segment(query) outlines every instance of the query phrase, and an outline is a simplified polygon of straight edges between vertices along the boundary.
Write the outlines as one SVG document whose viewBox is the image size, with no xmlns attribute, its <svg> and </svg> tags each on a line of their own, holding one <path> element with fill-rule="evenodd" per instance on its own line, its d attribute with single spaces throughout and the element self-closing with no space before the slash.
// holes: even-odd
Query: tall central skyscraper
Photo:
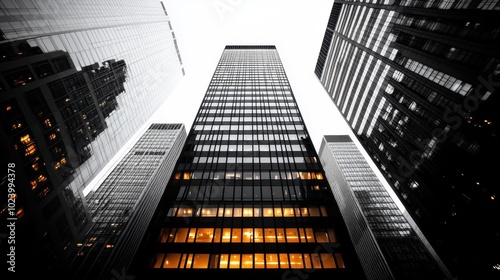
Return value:
<svg viewBox="0 0 500 280">
<path fill-rule="evenodd" d="M 173 273 L 181 272 L 187 278 L 199 277 L 227 279 L 365 279 L 353 247 L 297 105 L 275 46 L 226 46 L 205 95 L 171 179 L 157 209 L 132 269 L 128 274 L 143 279 L 164 279 Z"/>
</svg>

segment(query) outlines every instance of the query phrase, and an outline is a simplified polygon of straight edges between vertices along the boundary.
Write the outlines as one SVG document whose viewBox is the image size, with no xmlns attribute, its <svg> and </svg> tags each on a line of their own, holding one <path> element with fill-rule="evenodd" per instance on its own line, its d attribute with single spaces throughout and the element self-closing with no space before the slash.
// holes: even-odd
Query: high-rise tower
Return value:
<svg viewBox="0 0 500 280">
<path fill-rule="evenodd" d="M 319 155 L 324 170 L 347 226 L 351 239 L 357 240 L 355 247 L 368 279 L 401 279 L 407 280 L 434 279 L 439 280 L 452 279 L 452 276 L 418 229 L 411 218 L 404 212 L 400 208 L 398 199 L 391 195 L 392 191 L 387 189 L 378 178 L 356 145 L 348 135 L 325 135 L 322 140 Z"/>
<path fill-rule="evenodd" d="M 16 255 L 14 262 L 18 272 L 57 270 L 55 266 L 90 226 L 92 221 L 82 192 L 87 185 L 140 127 L 145 123 L 183 77 L 183 68 L 169 19 L 161 2 L 124 0 L 113 1 L 0 1 L 0 120 L 2 124 L 0 128 L 2 190 L 6 191 L 9 183 L 14 187 L 15 204 L 4 200 L 0 203 L 1 217 L 15 219 L 16 243 L 12 250 Z M 11 178 L 15 171 L 15 182 L 8 181 L 7 166 L 12 166 Z M 7 229 L 3 226 L 0 233 L 5 234 Z M 2 256 L 5 251 L 2 242 Z"/>
<path fill-rule="evenodd" d="M 315 72 L 326 90 L 364 147 L 440 256 L 459 279 L 480 275 L 486 279 L 500 277 L 500 222 L 500 214 L 496 173 L 500 168 L 498 97 L 500 62 L 499 29 L 500 1 L 434 1 L 402 0 L 398 1 L 335 1 L 324 37 Z"/>
<path fill-rule="evenodd" d="M 185 277 L 214 277 L 220 279 L 322 279 L 329 277 L 341 279 L 364 279 L 364 275 L 335 202 L 291 89 L 276 48 L 265 46 L 226 46 L 223 52 L 168 185 L 153 218 L 130 275 L 143 279 L 162 279 L 180 270 Z"/>
<path fill-rule="evenodd" d="M 138 248 L 144 233 L 168 181 L 186 139 L 186 132 L 183 124 L 152 123 L 122 159 L 117 164 L 110 173 L 105 175 L 105 179 L 86 195 L 88 205 L 93 224 L 91 228 L 73 250 L 68 259 L 67 274 L 73 279 L 113 279 L 113 272 L 121 273 L 122 269 L 128 268 L 133 257 Z"/>
</svg>

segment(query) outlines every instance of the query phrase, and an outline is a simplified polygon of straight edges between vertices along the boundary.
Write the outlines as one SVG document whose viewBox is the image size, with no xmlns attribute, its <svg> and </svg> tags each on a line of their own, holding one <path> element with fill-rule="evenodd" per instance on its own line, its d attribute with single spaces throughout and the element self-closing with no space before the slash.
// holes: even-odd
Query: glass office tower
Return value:
<svg viewBox="0 0 500 280">
<path fill-rule="evenodd" d="M 500 56 L 499 34 L 500 30 L 500 1 L 434 1 L 402 0 L 398 1 L 335 1 L 318 58 L 315 73 L 355 134 L 412 216 L 453 274 L 466 279 L 480 275 L 485 279 L 500 278 L 500 222 L 500 214 L 496 173 L 500 170 L 499 128 L 498 123 Z"/>
<path fill-rule="evenodd" d="M 55 268 L 57 261 L 61 260 L 90 227 L 91 221 L 83 193 L 85 187 L 126 142 L 150 117 L 183 77 L 183 68 L 170 22 L 161 2 L 125 0 L 113 1 L 0 1 L 0 119 L 2 123 L 0 130 L 0 143 L 2 147 L 2 190 L 7 191 L 6 165 L 15 166 L 15 206 L 9 207 L 7 198 L 0 203 L 2 217 L 16 219 L 16 266 L 18 271 L 44 271 Z M 6 227 L 2 227 L 1 234 L 7 233 Z"/>
<path fill-rule="evenodd" d="M 140 251 L 129 274 L 141 279 L 163 279 L 174 273 L 181 273 L 186 278 L 197 277 L 227 279 L 322 279 L 329 277 L 340 279 L 365 279 L 335 201 L 302 118 L 275 46 L 226 46 L 223 52 L 191 129 L 174 172 L 152 220 Z"/>
<path fill-rule="evenodd" d="M 322 140 L 319 155 L 324 170 L 347 226 L 351 239 L 357 240 L 355 247 L 368 279 L 434 279 L 439 280 L 452 279 L 451 275 L 425 239 L 411 218 L 399 208 L 399 199 L 392 196 L 378 178 L 356 145 L 348 135 L 325 135 Z"/>
<path fill-rule="evenodd" d="M 85 235 L 84 239 L 79 242 L 68 259 L 68 270 L 66 274 L 73 279 L 111 279 L 114 271 L 120 273 L 129 266 L 169 179 L 176 162 L 186 139 L 186 132 L 183 124 L 171 124 L 155 123 L 150 125 L 141 137 L 98 186 L 86 195 L 93 224 L 91 228 Z"/>
</svg>

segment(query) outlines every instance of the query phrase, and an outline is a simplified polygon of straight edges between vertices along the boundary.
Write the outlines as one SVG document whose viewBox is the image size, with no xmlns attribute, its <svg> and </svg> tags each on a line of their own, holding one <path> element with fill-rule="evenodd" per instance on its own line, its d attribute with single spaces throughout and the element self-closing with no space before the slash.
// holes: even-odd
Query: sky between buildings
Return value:
<svg viewBox="0 0 500 280">
<path fill-rule="evenodd" d="M 351 135 L 354 142 L 361 147 L 350 129 L 315 75 L 314 70 L 326 27 L 334 0 L 309 1 L 301 0 L 165 0 L 164 4 L 170 19 L 176 37 L 186 74 L 181 82 L 163 105 L 150 120 L 128 143 L 86 190 L 92 189 L 126 152 L 152 122 L 165 123 L 184 123 L 188 133 L 193 122 L 225 45 L 275 45 L 279 54 L 301 113 L 317 151 L 319 151 L 323 135 L 335 135 L 344 134 Z M 385 184 L 378 170 L 373 170 Z M 367 161 L 374 167 L 372 160 Z M 362 150 L 366 158 L 366 153 Z"/>
</svg>

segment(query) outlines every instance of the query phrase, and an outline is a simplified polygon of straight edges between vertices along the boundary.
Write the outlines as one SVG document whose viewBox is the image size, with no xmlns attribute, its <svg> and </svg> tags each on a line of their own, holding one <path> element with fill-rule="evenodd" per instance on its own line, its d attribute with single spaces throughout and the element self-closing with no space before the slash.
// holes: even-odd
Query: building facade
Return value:
<svg viewBox="0 0 500 280">
<path fill-rule="evenodd" d="M 500 169 L 498 139 L 498 93 L 500 66 L 499 29 L 500 1 L 427 1 L 403 0 L 399 1 L 335 1 L 325 33 L 315 72 L 321 83 L 360 141 L 429 241 L 455 276 L 464 279 L 481 275 L 497 279 L 500 272 L 500 223 L 492 222 L 500 219 L 498 192 L 495 173 Z"/>
<path fill-rule="evenodd" d="M 19 271 L 29 271 L 35 267 L 38 271 L 57 269 L 56 265 L 90 226 L 91 220 L 83 192 L 87 185 L 129 139 L 150 117 L 183 77 L 184 71 L 170 22 L 161 2 L 120 0 L 115 2 L 76 1 L 0 1 L 0 93 L 1 119 L 0 138 L 2 146 L 2 166 L 15 166 L 15 205 L 1 201 L 1 216 L 16 219 L 16 264 Z M 6 170 L 2 169 L 2 187 L 10 183 L 5 175 Z"/>
<path fill-rule="evenodd" d="M 226 46 L 220 59 L 166 190 L 155 213 L 129 275 L 142 279 L 161 279 L 178 272 L 187 277 L 214 277 L 222 279 L 322 279 L 326 276 L 341 279 L 364 279 L 363 273 L 332 194 L 294 97 L 276 48 L 272 46 Z"/>
<path fill-rule="evenodd" d="M 98 186 L 95 190 L 91 190 L 86 196 L 93 224 L 90 230 L 85 234 L 85 238 L 79 242 L 68 259 L 68 275 L 72 275 L 71 279 L 111 279 L 114 271 L 120 273 L 122 269 L 127 269 L 137 249 L 161 196 L 164 191 L 186 139 L 186 131 L 183 124 L 171 124 L 155 123 L 150 125 L 141 137 Z"/>
<path fill-rule="evenodd" d="M 392 196 L 380 181 L 349 135 L 327 135 L 323 137 L 319 153 L 320 159 L 327 179 L 330 185 L 348 228 L 352 240 L 357 240 L 355 247 L 368 279 L 453 279 L 450 273 L 417 228 L 411 218 L 403 213 L 398 205 L 399 201 L 396 197 Z"/>
</svg>

